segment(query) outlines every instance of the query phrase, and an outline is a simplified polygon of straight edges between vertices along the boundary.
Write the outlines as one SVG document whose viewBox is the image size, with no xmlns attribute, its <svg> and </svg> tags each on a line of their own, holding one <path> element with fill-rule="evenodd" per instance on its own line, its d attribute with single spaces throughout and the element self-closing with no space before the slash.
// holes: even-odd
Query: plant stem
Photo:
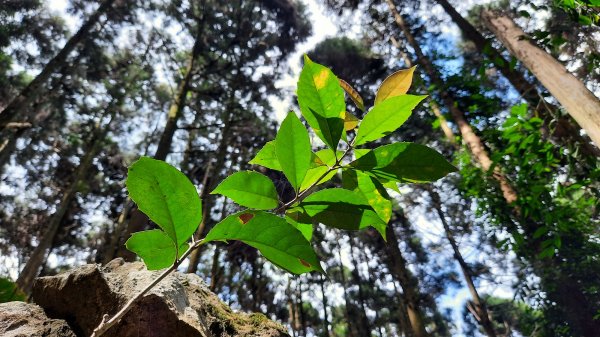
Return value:
<svg viewBox="0 0 600 337">
<path fill-rule="evenodd" d="M 172 272 L 176 270 L 181 263 L 191 254 L 191 252 L 199 248 L 204 242 L 201 240 L 193 243 L 193 245 L 178 259 L 177 259 L 173 265 L 161 273 L 157 278 L 134 297 L 129 300 L 122 309 L 109 319 L 109 316 L 105 314 L 101 322 L 94 330 L 91 337 L 98 337 L 102 335 L 113 326 L 118 323 L 123 316 L 131 309 L 132 305 L 155 286 Z"/>
<path fill-rule="evenodd" d="M 332 166 L 324 173 L 313 183 L 303 191 L 297 194 L 294 199 L 285 204 L 278 208 L 275 212 L 278 213 L 284 212 L 286 210 L 293 204 L 300 200 L 307 194 L 316 186 L 321 182 L 321 180 L 331 172 L 342 167 L 340 165 L 343 158 L 354 148 L 352 147 L 353 141 L 338 160 L 337 158 L 334 165 Z"/>
<path fill-rule="evenodd" d="M 195 250 L 199 248 L 204 243 L 202 240 L 196 241 L 192 237 L 192 246 L 170 267 L 161 273 L 157 278 L 134 297 L 127 302 L 124 307 L 111 318 L 106 314 L 104 315 L 102 320 L 100 323 L 94 330 L 91 337 L 98 337 L 102 335 L 113 326 L 118 323 L 123 316 L 131 309 L 132 305 L 155 286 L 172 272 L 176 270 L 181 263 Z M 281 212 L 287 210 L 291 205 L 300 200 L 306 195 L 328 174 L 333 171 L 341 168 L 341 162 L 353 148 L 353 140 L 338 160 L 336 157 L 336 163 L 332 166 L 313 183 L 308 188 L 296 195 L 294 199 L 277 209 L 276 212 Z"/>
</svg>

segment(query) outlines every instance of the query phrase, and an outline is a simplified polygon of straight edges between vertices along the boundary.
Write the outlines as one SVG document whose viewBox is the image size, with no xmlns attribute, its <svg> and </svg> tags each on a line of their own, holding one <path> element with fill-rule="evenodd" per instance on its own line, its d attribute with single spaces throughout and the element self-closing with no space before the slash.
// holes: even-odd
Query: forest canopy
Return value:
<svg viewBox="0 0 600 337">
<path fill-rule="evenodd" d="M 174 271 L 198 275 L 217 296 L 234 310 L 263 315 L 284 325 L 293 337 L 440 336 L 597 336 L 600 330 L 600 2 L 593 0 L 504 0 L 500 1 L 408 0 L 269 0 L 227 1 L 199 0 L 9 0 L 0 2 L 0 302 L 28 301 L 37 277 L 55 275 L 88 263 L 106 265 L 115 260 L 143 261 L 148 270 L 163 270 L 150 288 Z M 100 336 L 121 318 L 118 313 L 97 321 L 93 336 Z"/>
</svg>

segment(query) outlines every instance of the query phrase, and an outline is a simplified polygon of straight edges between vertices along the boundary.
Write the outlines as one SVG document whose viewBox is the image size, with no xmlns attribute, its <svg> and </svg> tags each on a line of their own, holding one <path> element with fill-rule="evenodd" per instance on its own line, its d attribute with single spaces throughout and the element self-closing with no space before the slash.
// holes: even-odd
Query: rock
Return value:
<svg viewBox="0 0 600 337">
<path fill-rule="evenodd" d="M 169 275 L 144 296 L 138 300 L 120 322 L 107 331 L 103 336 L 131 337 L 135 336 L 160 337 L 166 336 L 181 337 L 213 337 L 243 337 L 247 336 L 262 337 L 289 336 L 285 328 L 260 314 L 247 314 L 234 312 L 214 295 L 197 275 L 176 272 Z M 49 317 L 66 320 L 77 336 L 89 336 L 105 314 L 112 316 L 145 287 L 158 277 L 161 271 L 148 271 L 142 263 L 125 263 L 121 260 L 114 260 L 105 267 L 93 264 L 85 265 L 55 276 L 37 278 L 34 284 L 32 296 L 35 303 L 43 307 Z"/>
<path fill-rule="evenodd" d="M 56 319 L 51 319 L 47 317 L 42 308 L 37 305 L 23 302 L 9 302 L 0 304 L 0 336 L 7 337 L 75 337 L 75 334 L 64 320 Z"/>
</svg>

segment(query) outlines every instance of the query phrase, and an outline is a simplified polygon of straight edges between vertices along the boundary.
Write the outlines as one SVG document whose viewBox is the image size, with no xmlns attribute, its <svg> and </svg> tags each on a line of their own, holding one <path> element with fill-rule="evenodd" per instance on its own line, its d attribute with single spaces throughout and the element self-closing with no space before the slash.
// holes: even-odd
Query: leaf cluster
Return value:
<svg viewBox="0 0 600 337">
<path fill-rule="evenodd" d="M 321 224 L 338 229 L 355 230 L 373 227 L 385 238 L 386 228 L 392 214 L 392 202 L 390 194 L 398 191 L 398 183 L 435 181 L 456 170 L 441 154 L 425 146 L 411 143 L 394 143 L 371 149 L 369 144 L 394 132 L 409 118 L 413 109 L 426 97 L 406 94 L 410 87 L 414 68 L 394 73 L 383 82 L 376 95 L 375 105 L 361 120 L 347 111 L 345 92 L 360 110 L 366 110 L 360 94 L 347 83 L 338 79 L 331 70 L 305 56 L 297 92 L 300 111 L 309 128 L 292 110 L 283 121 L 274 140 L 267 142 L 250 163 L 283 173 L 294 191 L 292 200 L 285 202 L 281 200 L 273 183 L 267 176 L 255 171 L 239 171 L 224 179 L 211 193 L 225 196 L 246 209 L 228 216 L 213 227 L 204 238 L 196 241 L 192 236 L 202 219 L 202 203 L 194 186 L 180 171 L 163 162 L 144 157 L 130 167 L 127 182 L 128 193 L 142 211 L 161 228 L 135 233 L 127 242 L 127 248 L 141 256 L 149 269 L 160 269 L 179 263 L 189 246 L 195 248 L 208 242 L 238 240 L 258 249 L 269 261 L 287 271 L 296 274 L 323 270 L 310 242 L 314 225 Z M 319 186 L 336 176 L 341 176 L 342 186 L 315 191 Z"/>
</svg>

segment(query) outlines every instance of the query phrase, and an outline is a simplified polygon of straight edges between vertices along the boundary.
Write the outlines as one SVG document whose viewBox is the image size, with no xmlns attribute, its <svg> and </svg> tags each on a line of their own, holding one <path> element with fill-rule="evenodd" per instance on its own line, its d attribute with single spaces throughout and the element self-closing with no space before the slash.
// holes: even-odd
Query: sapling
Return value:
<svg viewBox="0 0 600 337">
<path fill-rule="evenodd" d="M 348 230 L 359 230 L 370 226 L 376 229 L 385 239 L 386 227 L 392 213 L 392 204 L 388 189 L 397 190 L 400 182 L 431 182 L 457 170 L 440 153 L 423 145 L 401 142 L 381 146 L 374 149 L 367 149 L 365 144 L 381 139 L 398 129 L 410 116 L 413 110 L 426 96 L 407 95 L 415 68 L 399 71 L 384 80 L 377 93 L 374 107 L 360 120 L 346 109 L 345 92 L 360 110 L 366 112 L 361 95 L 347 83 L 339 79 L 327 68 L 304 57 L 304 64 L 298 84 L 297 95 L 301 113 L 308 125 L 308 129 L 294 112 L 290 112 L 281 124 L 275 139 L 265 144 L 250 163 L 283 172 L 294 191 L 294 197 L 288 202 L 281 201 L 272 180 L 255 171 L 240 171 L 224 179 L 211 193 L 223 195 L 243 207 L 242 211 L 229 215 L 211 229 L 204 238 L 195 238 L 194 234 L 202 219 L 202 203 L 195 187 L 183 173 L 165 162 L 143 157 L 129 167 L 126 185 L 130 196 L 138 206 L 159 228 L 135 233 L 126 241 L 126 247 L 140 256 L 149 270 L 167 269 L 112 317 L 105 315 L 92 336 L 98 337 L 119 321 L 137 300 L 178 267 L 192 251 L 209 242 L 239 240 L 259 250 L 264 257 L 279 267 L 291 273 L 324 272 L 310 242 L 314 225 L 320 223 L 331 227 Z M 319 186 L 341 173 L 342 186 L 317 190 Z M 315 153 L 310 140 L 309 128 L 325 145 Z"/>
</svg>

